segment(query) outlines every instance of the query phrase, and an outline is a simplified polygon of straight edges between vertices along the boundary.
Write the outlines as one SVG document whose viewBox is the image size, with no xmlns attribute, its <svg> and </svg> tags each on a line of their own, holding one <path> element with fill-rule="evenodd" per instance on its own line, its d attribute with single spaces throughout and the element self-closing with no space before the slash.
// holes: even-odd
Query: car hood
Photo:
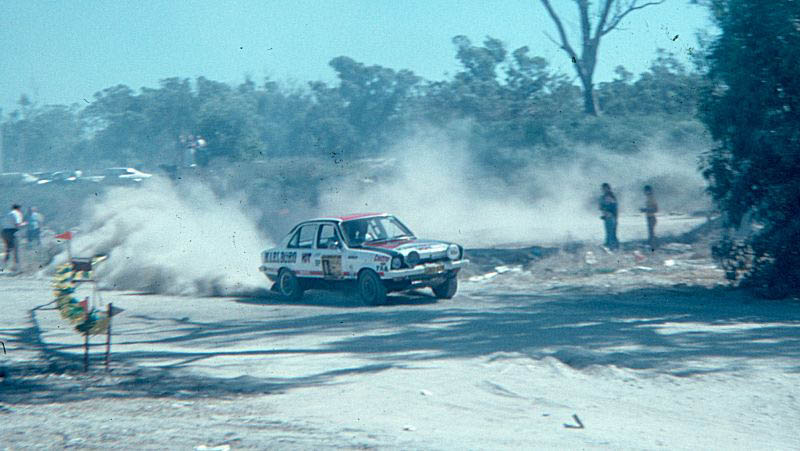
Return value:
<svg viewBox="0 0 800 451">
<path fill-rule="evenodd" d="M 432 256 L 436 254 L 446 253 L 448 247 L 451 243 L 441 241 L 421 239 L 413 238 L 415 239 L 406 239 L 375 243 L 367 243 L 363 244 L 358 248 L 381 252 L 392 255 L 399 254 L 406 256 L 413 251 L 416 251 L 423 259 L 427 256 Z"/>
</svg>

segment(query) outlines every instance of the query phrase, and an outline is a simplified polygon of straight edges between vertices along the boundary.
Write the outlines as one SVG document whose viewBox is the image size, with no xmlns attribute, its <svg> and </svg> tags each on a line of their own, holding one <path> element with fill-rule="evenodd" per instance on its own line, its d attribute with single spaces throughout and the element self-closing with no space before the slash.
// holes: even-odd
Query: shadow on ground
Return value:
<svg viewBox="0 0 800 451">
<path fill-rule="evenodd" d="M 97 397 L 181 396 L 218 397 L 252 393 L 274 393 L 313 385 L 337 383 L 349 374 L 377 372 L 393 368 L 408 368 L 423 360 L 487 358 L 506 353 L 538 359 L 553 357 L 578 370 L 594 365 L 607 365 L 684 376 L 723 371 L 736 371 L 738 363 L 777 358 L 796 362 L 800 357 L 800 321 L 786 318 L 797 318 L 798 303 L 759 301 L 733 290 L 687 287 L 668 289 L 638 289 L 621 293 L 602 293 L 578 290 L 548 294 L 519 292 L 501 293 L 470 291 L 453 300 L 434 304 L 435 299 L 422 293 L 395 297 L 395 303 L 389 307 L 352 309 L 338 311 L 297 308 L 281 317 L 196 322 L 188 318 L 129 315 L 136 321 L 162 333 L 151 338 L 146 334 L 120 332 L 114 343 L 139 345 L 136 350 L 114 352 L 115 371 L 111 377 L 100 372 L 80 376 L 82 362 L 75 346 L 49 348 L 40 342 L 34 311 L 31 329 L 18 331 L 18 339 L 43 348 L 42 362 L 8 370 L 15 376 L 6 379 L 1 393 L 5 402 L 59 402 Z M 222 356 L 279 356 L 285 354 L 335 360 L 335 354 L 348 354 L 371 363 L 288 379 L 244 377 L 225 379 L 193 375 L 186 367 L 195 362 Z M 314 306 L 342 306 L 343 296 L 322 292 L 307 299 Z M 224 302 L 278 306 L 281 298 L 267 296 L 256 298 L 242 298 Z M 166 360 L 173 363 L 146 369 Z"/>
<path fill-rule="evenodd" d="M 365 306 L 354 290 L 340 291 L 310 290 L 305 292 L 301 300 L 293 301 L 276 293 L 268 291 L 257 292 L 236 298 L 235 302 L 244 304 L 259 305 L 287 305 L 310 306 L 341 308 L 361 308 Z M 390 293 L 387 297 L 386 306 L 415 305 L 433 304 L 440 301 L 428 291 L 413 290 L 400 293 Z"/>
<path fill-rule="evenodd" d="M 673 374 L 686 375 L 727 368 L 695 368 L 693 362 L 711 358 L 749 359 L 772 358 L 800 358 L 800 320 L 791 320 L 800 308 L 796 303 L 759 301 L 739 292 L 721 288 L 684 287 L 672 289 L 650 288 L 617 293 L 599 293 L 588 291 L 570 291 L 547 294 L 472 292 L 462 307 L 458 298 L 435 305 L 432 297 L 399 297 L 392 306 L 315 314 L 314 310 L 305 310 L 303 315 L 284 318 L 235 320 L 214 322 L 179 321 L 172 318 L 147 318 L 161 329 L 172 331 L 170 337 L 125 341 L 132 344 L 151 344 L 155 350 L 161 344 L 198 345 L 198 352 L 144 351 L 125 353 L 120 357 L 133 363 L 164 357 L 185 358 L 187 362 L 210 357 L 242 354 L 231 349 L 238 345 L 257 346 L 264 344 L 262 351 L 245 351 L 250 355 L 301 354 L 313 355 L 345 353 L 393 365 L 403 364 L 413 360 L 471 358 L 501 353 L 517 353 L 535 358 L 552 356 L 575 368 L 598 364 L 637 369 L 652 369 Z M 285 346 L 288 337 L 320 335 L 319 345 L 303 348 Z M 272 298 L 247 299 L 234 302 L 271 305 L 281 302 Z M 313 305 L 340 305 L 341 299 L 328 300 L 322 295 Z M 269 345 L 278 338 L 282 345 Z"/>
<path fill-rule="evenodd" d="M 242 395 L 265 394 L 278 394 L 293 389 L 332 383 L 335 379 L 354 374 L 374 373 L 390 369 L 392 365 L 381 363 L 349 368 L 342 368 L 298 378 L 260 378 L 245 376 L 234 378 L 219 378 L 197 375 L 183 369 L 134 367 L 113 363 L 111 372 L 105 372 L 99 359 L 93 362 L 91 371 L 84 373 L 79 364 L 67 360 L 50 358 L 44 361 L 7 366 L 6 376 L 0 385 L 0 404 L 28 404 L 61 403 L 100 399 L 161 398 L 229 398 Z"/>
</svg>

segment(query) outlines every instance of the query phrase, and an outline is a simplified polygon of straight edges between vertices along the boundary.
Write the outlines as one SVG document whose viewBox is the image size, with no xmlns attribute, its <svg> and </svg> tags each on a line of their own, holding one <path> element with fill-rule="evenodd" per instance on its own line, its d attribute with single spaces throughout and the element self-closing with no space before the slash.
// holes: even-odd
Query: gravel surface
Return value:
<svg viewBox="0 0 800 451">
<path fill-rule="evenodd" d="M 103 368 L 104 337 L 93 337 L 91 371 L 83 373 L 82 340 L 51 306 L 50 279 L 28 275 L 0 277 L 0 339 L 5 344 L 0 391 L 0 449 L 318 449 L 322 448 L 455 449 L 611 448 L 616 449 L 797 449 L 800 408 L 796 388 L 800 382 L 800 325 L 797 301 L 764 302 L 725 287 L 721 273 L 706 256 L 689 247 L 673 246 L 642 257 L 630 250 L 613 255 L 592 247 L 557 252 L 542 259 L 520 256 L 525 250 L 496 250 L 486 253 L 462 279 L 458 297 L 439 302 L 426 291 L 393 296 L 391 305 L 370 309 L 342 293 L 311 292 L 299 303 L 289 303 L 269 293 L 225 298 L 153 295 L 107 291 L 101 299 L 125 310 L 114 321 L 111 372 Z"/>
</svg>

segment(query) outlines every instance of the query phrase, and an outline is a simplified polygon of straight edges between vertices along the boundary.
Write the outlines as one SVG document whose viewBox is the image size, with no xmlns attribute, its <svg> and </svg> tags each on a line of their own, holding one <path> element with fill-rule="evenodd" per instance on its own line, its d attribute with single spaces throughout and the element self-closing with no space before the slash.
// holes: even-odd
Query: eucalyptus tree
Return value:
<svg viewBox="0 0 800 451">
<path fill-rule="evenodd" d="M 800 292 L 800 178 L 796 177 L 800 169 L 800 67 L 796 63 L 800 58 L 800 4 L 792 0 L 715 0 L 709 2 L 720 30 L 708 53 L 708 85 L 700 105 L 701 117 L 718 145 L 705 156 L 704 173 L 710 184 L 709 191 L 723 212 L 729 226 L 739 228 L 746 226 L 749 233 L 744 242 L 725 238 L 715 248 L 732 277 L 743 276 L 744 281 L 767 294 L 777 296 Z"/>
<path fill-rule="evenodd" d="M 583 89 L 583 101 L 585 114 L 598 115 L 599 111 L 594 89 L 594 74 L 598 60 L 598 51 L 603 37 L 618 27 L 627 16 L 635 11 L 664 3 L 667 0 L 603 0 L 599 1 L 596 8 L 592 8 L 592 2 L 588 0 L 572 0 L 577 10 L 580 25 L 579 32 L 579 49 L 573 46 L 570 40 L 568 31 L 564 25 L 563 13 L 554 8 L 550 0 L 540 0 L 554 24 L 558 33 L 558 39 L 551 38 L 570 58 Z"/>
</svg>

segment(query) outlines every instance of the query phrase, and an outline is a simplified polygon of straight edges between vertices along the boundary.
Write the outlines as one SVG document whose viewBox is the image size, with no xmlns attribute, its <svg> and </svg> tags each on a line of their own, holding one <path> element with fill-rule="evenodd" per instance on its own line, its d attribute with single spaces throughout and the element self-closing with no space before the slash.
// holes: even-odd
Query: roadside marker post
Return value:
<svg viewBox="0 0 800 451">
<path fill-rule="evenodd" d="M 109 302 L 107 311 L 107 315 L 109 319 L 108 323 L 107 332 L 107 337 L 105 361 L 105 367 L 107 372 L 109 372 L 111 346 L 112 320 L 113 303 Z"/>
<path fill-rule="evenodd" d="M 84 335 L 84 372 L 88 372 L 89 364 L 89 334 L 87 331 Z"/>
<path fill-rule="evenodd" d="M 95 266 L 109 258 L 105 255 L 98 255 L 88 258 L 72 258 L 67 262 L 56 267 L 53 284 L 56 305 L 62 318 L 70 322 L 84 338 L 84 372 L 88 372 L 89 367 L 90 335 L 99 335 L 105 332 L 107 336 L 105 362 L 106 372 L 110 371 L 111 327 L 111 317 L 122 312 L 121 308 L 114 308 L 112 303 L 108 303 L 105 309 L 102 308 L 102 300 L 99 294 L 97 280 L 93 277 Z M 75 295 L 78 284 L 89 283 L 93 292 L 82 301 L 78 300 Z M 65 239 L 68 244 L 72 234 L 68 232 L 56 238 Z"/>
</svg>

